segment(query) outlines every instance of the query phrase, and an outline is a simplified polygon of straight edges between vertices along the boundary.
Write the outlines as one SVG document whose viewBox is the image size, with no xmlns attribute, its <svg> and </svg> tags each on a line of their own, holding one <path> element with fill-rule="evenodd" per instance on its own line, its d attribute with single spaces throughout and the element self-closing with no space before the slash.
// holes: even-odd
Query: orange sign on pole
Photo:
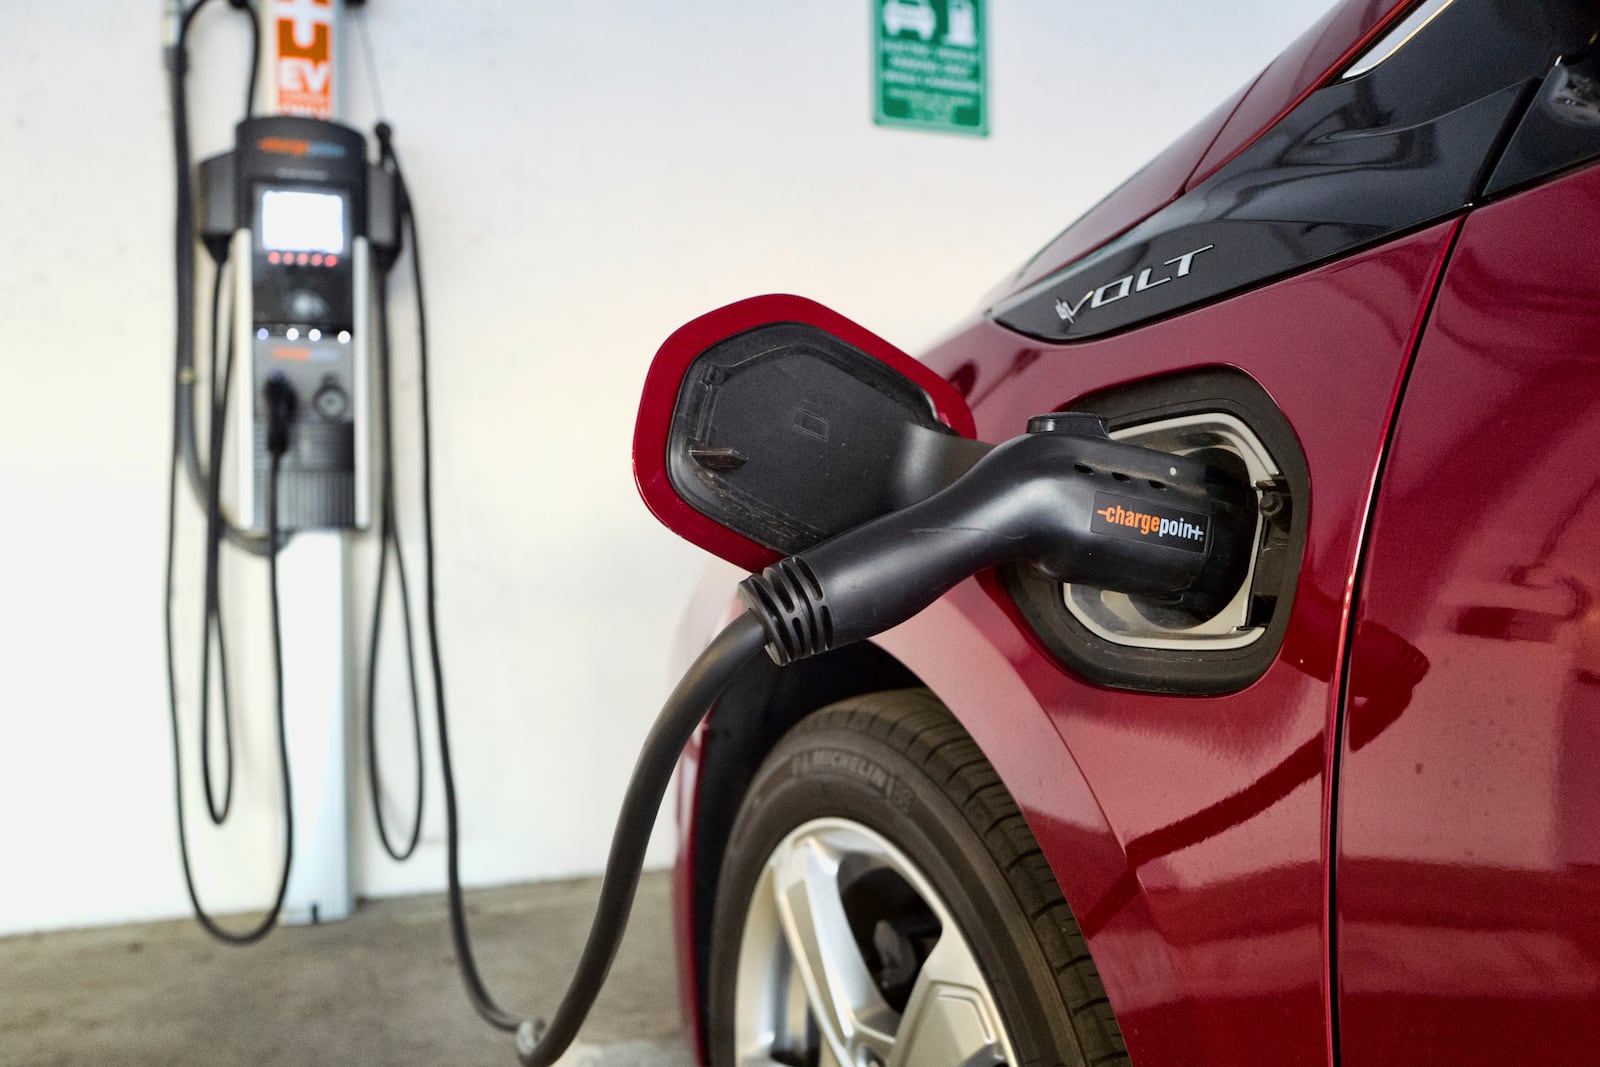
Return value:
<svg viewBox="0 0 1600 1067">
<path fill-rule="evenodd" d="M 329 119 L 334 118 L 333 95 L 333 0 L 273 0 L 273 66 L 277 113 Z"/>
</svg>

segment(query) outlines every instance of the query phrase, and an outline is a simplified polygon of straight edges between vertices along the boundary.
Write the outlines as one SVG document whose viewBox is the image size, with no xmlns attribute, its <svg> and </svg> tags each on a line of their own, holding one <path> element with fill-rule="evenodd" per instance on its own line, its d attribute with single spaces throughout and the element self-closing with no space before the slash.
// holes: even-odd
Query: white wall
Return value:
<svg viewBox="0 0 1600 1067">
<path fill-rule="evenodd" d="M 636 746 L 668 686 L 665 650 L 700 556 L 653 523 L 632 487 L 628 447 L 639 382 L 658 342 L 685 319 L 730 300 L 768 290 L 809 294 L 913 351 L 951 326 L 990 287 L 1126 174 L 1250 76 L 1326 7 L 1327 0 L 1135 0 L 1117 5 L 1006 0 L 991 13 L 992 134 L 986 141 L 876 128 L 871 124 L 867 3 L 525 4 L 372 0 L 369 25 L 385 100 L 421 211 L 431 289 L 441 608 L 463 809 L 465 880 L 475 885 L 596 872 Z M 0 79 L 0 488 L 0 932 L 185 914 L 174 835 L 160 627 L 161 566 L 170 408 L 171 164 L 156 1 L 9 4 Z M 226 911 L 266 900 L 277 863 L 276 793 L 259 564 L 239 562 L 230 571 L 234 646 L 249 695 L 237 823 L 224 834 L 194 829 L 207 902 Z M 196 153 L 226 148 L 240 93 L 242 29 L 220 3 L 195 28 L 193 91 Z M 356 889 L 371 896 L 440 888 L 443 865 L 435 753 L 430 749 L 427 837 L 415 863 L 398 869 L 378 853 L 365 812 L 357 818 Z M 385 669 L 387 766 L 403 808 L 408 771 L 399 634 L 392 629 Z M 198 564 L 193 517 L 185 526 L 180 668 L 193 678 Z M 354 123 L 375 117 L 358 58 L 349 55 Z M 354 593 L 360 604 L 370 595 L 371 551 L 361 551 Z M 414 373 L 402 371 L 401 409 L 415 400 Z M 670 833 L 657 833 L 652 862 L 670 857 Z M 401 460 L 414 472 L 415 435 L 406 437 Z"/>
</svg>

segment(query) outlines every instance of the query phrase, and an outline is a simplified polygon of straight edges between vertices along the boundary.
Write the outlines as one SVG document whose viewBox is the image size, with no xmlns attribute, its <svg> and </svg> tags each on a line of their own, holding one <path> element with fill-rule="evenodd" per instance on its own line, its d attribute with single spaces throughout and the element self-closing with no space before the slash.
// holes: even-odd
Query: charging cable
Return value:
<svg viewBox="0 0 1600 1067">
<path fill-rule="evenodd" d="M 393 456 L 393 399 L 388 304 L 387 275 L 398 249 L 378 259 L 383 276 L 374 291 L 377 308 L 377 331 L 376 359 L 379 442 L 378 564 L 375 580 L 366 672 L 365 713 L 369 798 L 380 843 L 387 854 L 398 863 L 410 859 L 420 840 L 425 794 L 421 702 L 409 585 L 396 514 Z M 409 689 L 414 758 L 414 805 L 410 828 L 405 844 L 397 847 L 390 835 L 382 806 L 382 777 L 377 751 L 377 678 L 389 557 L 392 553 L 395 565 Z"/>
<path fill-rule="evenodd" d="M 424 559 L 424 603 L 445 809 L 447 893 L 451 932 L 464 986 L 477 1013 L 493 1026 L 515 1034 L 519 1059 L 532 1067 L 553 1064 L 575 1039 L 599 992 L 622 939 L 658 811 L 680 753 L 698 723 L 736 673 L 760 651 L 766 640 L 762 626 L 750 615 L 741 616 L 704 650 L 671 694 L 646 739 L 631 778 L 618 819 L 594 917 L 574 978 L 548 1025 L 506 1011 L 490 995 L 473 957 L 459 873 L 459 812 L 450 747 L 437 611 L 427 317 L 417 220 L 388 123 L 378 123 L 379 165 L 393 177 L 401 220 L 402 246 L 408 243 L 417 306 Z M 393 550 L 405 598 L 404 569 L 394 528 L 392 468 L 387 454 L 380 477 L 380 565 L 368 666 L 368 755 L 375 817 L 382 833 L 372 701 L 385 556 Z M 376 288 L 378 311 L 379 420 L 386 454 L 392 441 L 391 362 L 387 283 L 403 247 L 376 261 L 383 279 Z M 418 707 L 415 662 L 410 665 L 414 716 Z M 417 725 L 418 776 L 420 780 L 421 738 Z M 410 649 L 410 618 L 404 617 Z M 406 855 L 415 844 L 415 824 Z M 417 823 L 421 819 L 419 785 Z"/>
<path fill-rule="evenodd" d="M 400 221 L 397 248 L 375 261 L 382 278 L 376 289 L 379 315 L 380 420 L 385 449 L 380 490 L 380 562 L 374 612 L 372 645 L 369 650 L 367 699 L 369 784 L 374 813 L 387 852 L 398 860 L 412 854 L 422 815 L 420 709 L 409 610 L 404 610 L 410 675 L 418 786 L 412 838 L 403 854 L 392 848 L 383 827 L 375 734 L 374 689 L 385 556 L 394 552 L 403 600 L 406 596 L 403 561 L 395 528 L 392 462 L 392 371 L 387 284 L 404 246 L 409 242 L 412 280 L 416 295 L 422 480 L 421 492 L 424 551 L 424 606 L 445 812 L 447 895 L 451 934 L 464 986 L 475 1009 L 491 1026 L 511 1032 L 531 1025 L 526 1019 L 502 1009 L 487 990 L 472 951 L 460 880 L 459 812 L 451 752 L 437 613 L 427 315 L 418 225 L 393 140 L 392 127 L 380 121 L 375 131 L 379 146 L 379 166 L 393 178 Z"/>
<path fill-rule="evenodd" d="M 167 673 L 174 759 L 174 782 L 180 856 L 186 890 L 198 921 L 208 933 L 227 944 L 246 945 L 260 940 L 276 925 L 284 901 L 293 857 L 294 833 L 284 705 L 280 599 L 278 585 L 278 550 L 267 553 L 271 604 L 272 655 L 275 695 L 277 739 L 284 818 L 284 852 L 277 890 L 267 913 L 255 926 L 238 933 L 220 926 L 201 904 L 195 884 L 186 833 L 179 719 L 177 711 L 176 672 L 171 639 L 172 625 L 176 503 L 178 491 L 178 465 L 175 458 L 169 469 L 168 530 L 166 557 L 166 585 Z M 267 532 L 270 544 L 279 544 L 279 473 L 282 457 L 289 447 L 291 427 L 296 412 L 294 392 L 282 375 L 273 375 L 264 386 L 263 401 L 268 414 L 267 444 L 270 455 L 267 483 Z"/>
<path fill-rule="evenodd" d="M 208 454 L 202 461 L 196 440 L 194 295 L 196 242 L 186 88 L 188 34 L 207 0 L 198 0 L 186 9 L 175 3 L 170 11 L 171 32 L 166 55 L 173 120 L 176 198 L 175 208 L 176 324 L 172 450 L 169 469 L 164 618 L 167 688 L 173 747 L 173 776 L 180 856 L 186 891 L 201 927 L 222 942 L 239 945 L 257 942 L 274 927 L 281 911 L 293 855 L 293 823 L 284 713 L 277 553 L 285 540 L 278 521 L 279 464 L 288 447 L 295 412 L 293 391 L 282 378 L 269 379 L 262 398 L 269 414 L 269 466 L 267 482 L 267 532 L 259 535 L 236 527 L 222 512 L 220 501 L 220 466 L 234 362 L 232 330 L 220 378 L 218 371 L 219 338 L 223 332 L 221 308 L 228 251 L 226 241 L 207 244 L 216 266 L 212 292 L 210 366 L 211 399 Z M 179 466 L 184 468 L 191 491 L 203 501 L 206 515 L 205 591 L 201 649 L 200 759 L 208 812 L 214 825 L 223 825 L 231 809 L 234 761 L 232 715 L 219 579 L 221 548 L 223 541 L 268 560 L 272 612 L 273 668 L 282 795 L 285 820 L 283 863 L 272 905 L 260 923 L 240 933 L 223 928 L 199 901 L 187 842 L 174 637 L 175 556 Z M 214 637 L 219 669 L 225 780 L 218 800 L 211 765 L 211 655 Z M 245 102 L 247 115 L 251 112 L 258 78 L 259 21 L 250 0 L 230 0 L 230 6 L 247 16 L 251 25 L 252 56 Z"/>
<path fill-rule="evenodd" d="M 197 499 L 206 500 L 208 482 L 206 460 L 216 462 L 217 456 L 200 457 L 195 420 L 195 315 L 194 298 L 196 267 L 195 211 L 187 97 L 188 36 L 199 13 L 204 9 L 209 0 L 196 0 L 190 7 L 170 16 L 173 35 L 165 51 L 174 141 L 175 187 L 175 336 L 174 407 L 175 433 L 174 454 L 181 457 L 190 488 Z M 252 115 L 259 70 L 259 19 L 250 0 L 230 0 L 230 5 L 248 17 L 251 27 L 251 63 L 245 98 L 245 117 Z M 229 543 L 258 556 L 268 555 L 270 547 L 267 537 L 238 527 L 224 516 L 222 530 Z M 207 246 L 219 264 L 227 258 L 226 241 Z"/>
</svg>

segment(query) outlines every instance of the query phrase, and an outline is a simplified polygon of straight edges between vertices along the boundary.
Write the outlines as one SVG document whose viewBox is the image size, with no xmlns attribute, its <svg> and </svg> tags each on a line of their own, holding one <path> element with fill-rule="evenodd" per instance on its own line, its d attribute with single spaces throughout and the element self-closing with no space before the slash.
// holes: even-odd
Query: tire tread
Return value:
<svg viewBox="0 0 1600 1067">
<path fill-rule="evenodd" d="M 1028 917 L 1076 1034 L 1084 1063 L 1093 1067 L 1128 1064 L 1126 1045 L 1084 937 L 1039 846 L 1015 802 L 980 749 L 943 704 L 926 688 L 867 693 L 825 708 L 803 719 L 791 732 L 844 728 L 877 738 L 923 768 L 975 832 L 1003 874 L 1022 912 Z"/>
</svg>

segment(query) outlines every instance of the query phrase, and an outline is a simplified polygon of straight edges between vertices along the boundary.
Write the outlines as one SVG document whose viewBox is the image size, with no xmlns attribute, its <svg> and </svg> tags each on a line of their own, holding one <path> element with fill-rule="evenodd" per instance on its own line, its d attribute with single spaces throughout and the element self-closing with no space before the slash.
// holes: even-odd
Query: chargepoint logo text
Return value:
<svg viewBox="0 0 1600 1067">
<path fill-rule="evenodd" d="M 1208 522 L 1205 516 L 1163 507 L 1153 507 L 1131 499 L 1114 497 L 1108 494 L 1096 494 L 1090 527 L 1092 532 L 1197 552 L 1205 552 Z"/>
<path fill-rule="evenodd" d="M 1191 272 L 1195 257 L 1213 249 L 1215 245 L 1207 245 L 1166 260 L 1157 266 L 1147 267 L 1088 291 L 1074 303 L 1062 298 L 1055 300 L 1055 311 L 1062 322 L 1076 323 L 1079 314 L 1154 288 L 1188 276 Z M 1160 277 L 1154 277 L 1159 268 L 1176 268 Z"/>
</svg>

